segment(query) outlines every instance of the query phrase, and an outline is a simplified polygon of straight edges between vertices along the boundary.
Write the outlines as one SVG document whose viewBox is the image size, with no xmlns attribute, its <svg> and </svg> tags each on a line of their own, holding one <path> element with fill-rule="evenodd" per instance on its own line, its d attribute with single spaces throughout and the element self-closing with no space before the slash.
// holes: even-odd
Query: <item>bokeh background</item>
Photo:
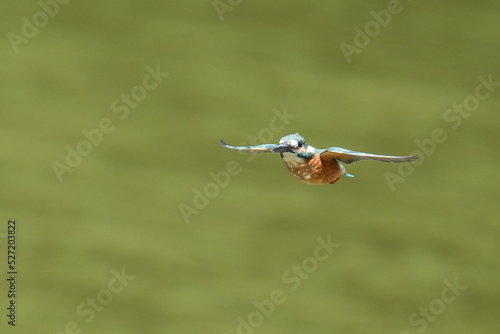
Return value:
<svg viewBox="0 0 500 334">
<path fill-rule="evenodd" d="M 480 75 L 500 82 L 499 1 L 401 1 L 402 10 L 358 53 L 352 54 L 350 64 L 339 47 L 342 42 L 354 45 L 355 27 L 362 29 L 374 19 L 370 12 L 388 9 L 388 1 L 233 1 L 220 17 L 211 1 L 87 1 L 61 3 L 56 14 L 15 52 L 8 33 L 22 34 L 23 25 L 42 9 L 35 0 L 3 3 L 1 13 L 1 70 L 0 191 L 2 276 L 6 273 L 5 238 L 7 219 L 18 219 L 18 327 L 6 326 L 6 280 L 0 286 L 2 333 L 69 333 L 67 323 L 75 322 L 82 333 L 238 333 L 238 317 L 246 318 L 257 310 L 253 302 L 268 299 L 272 290 L 281 289 L 287 298 L 258 328 L 240 329 L 239 333 L 498 333 L 500 304 L 498 149 L 500 86 L 454 130 L 443 119 L 446 110 L 475 93 Z M 382 154 L 408 154 L 418 148 L 414 141 L 428 139 L 435 128 L 442 128 L 447 138 L 392 192 L 384 173 L 398 174 L 398 165 L 362 162 L 346 167 L 356 178 L 344 178 L 332 186 L 308 186 L 291 177 L 277 155 L 260 155 L 254 158 L 220 147 L 219 138 L 236 145 L 254 136 L 277 142 L 282 135 L 299 132 L 315 147 L 335 146 Z M 64 163 L 67 145 L 73 148 L 85 138 L 81 131 L 94 129 L 107 117 L 115 127 L 60 183 L 52 167 L 53 161 Z M 186 223 L 179 209 L 192 206 L 195 193 L 213 181 L 209 173 L 222 171 L 234 159 L 241 171 Z M 121 120 L 110 104 L 142 83 L 148 65 L 170 74 Z M 281 275 L 314 254 L 318 236 L 341 245 L 292 291 Z M 87 323 L 76 307 L 106 290 L 115 270 L 123 271 L 136 277 Z M 432 304 L 436 310 L 447 279 L 468 287 L 451 303 L 427 320 L 419 314 L 411 323 L 409 317 Z M 275 110 L 293 115 L 288 124 L 268 135 Z"/>
</svg>

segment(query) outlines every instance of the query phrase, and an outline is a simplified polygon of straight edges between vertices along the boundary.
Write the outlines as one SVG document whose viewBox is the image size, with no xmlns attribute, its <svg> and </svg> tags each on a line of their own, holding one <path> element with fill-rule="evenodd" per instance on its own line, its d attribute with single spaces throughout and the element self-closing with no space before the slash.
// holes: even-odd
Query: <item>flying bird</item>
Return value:
<svg viewBox="0 0 500 334">
<path fill-rule="evenodd" d="M 345 172 L 344 166 L 340 163 L 350 164 L 357 161 L 364 160 L 372 160 L 384 162 L 394 162 L 401 163 L 414 161 L 418 159 L 418 155 L 402 156 L 394 156 L 378 155 L 353 151 L 336 147 L 332 147 L 325 149 L 319 149 L 307 144 L 304 138 L 297 133 L 286 136 L 280 139 L 279 144 L 265 144 L 254 146 L 241 146 L 237 147 L 229 145 L 222 140 L 220 140 L 221 145 L 227 148 L 233 149 L 245 152 L 256 153 L 266 152 L 271 153 L 279 153 L 285 164 L 292 175 L 300 181 L 309 184 L 335 184 L 342 176 L 355 177 Z"/>
</svg>

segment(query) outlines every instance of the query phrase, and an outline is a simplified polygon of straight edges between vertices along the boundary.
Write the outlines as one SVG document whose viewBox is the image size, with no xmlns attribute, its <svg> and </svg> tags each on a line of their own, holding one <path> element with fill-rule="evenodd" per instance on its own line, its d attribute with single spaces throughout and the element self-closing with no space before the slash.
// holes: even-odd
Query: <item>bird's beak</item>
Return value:
<svg viewBox="0 0 500 334">
<path fill-rule="evenodd" d="M 284 144 L 279 144 L 275 146 L 272 150 L 274 151 L 272 152 L 281 152 L 279 153 L 286 152 L 293 152 L 293 147 L 287 144 L 283 143 Z"/>
</svg>

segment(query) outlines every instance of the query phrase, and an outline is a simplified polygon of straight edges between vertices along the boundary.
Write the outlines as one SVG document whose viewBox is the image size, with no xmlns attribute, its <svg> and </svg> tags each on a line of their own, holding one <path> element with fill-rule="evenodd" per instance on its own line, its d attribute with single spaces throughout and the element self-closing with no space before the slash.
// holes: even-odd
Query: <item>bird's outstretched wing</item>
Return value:
<svg viewBox="0 0 500 334">
<path fill-rule="evenodd" d="M 237 147 L 229 145 L 222 140 L 220 140 L 220 144 L 225 147 L 228 148 L 237 150 L 245 152 L 260 153 L 264 152 L 271 153 L 276 153 L 274 152 L 273 152 L 273 148 L 277 146 L 278 145 L 272 144 L 265 144 L 254 146 L 237 146 Z"/>
<path fill-rule="evenodd" d="M 409 162 L 414 161 L 418 159 L 418 155 L 402 156 L 394 156 L 378 155 L 360 152 L 353 151 L 341 148 L 336 147 L 333 147 L 320 151 L 321 158 L 324 160 L 336 159 L 347 164 L 362 160 L 374 160 L 384 162 L 394 162 L 398 163 Z"/>
</svg>

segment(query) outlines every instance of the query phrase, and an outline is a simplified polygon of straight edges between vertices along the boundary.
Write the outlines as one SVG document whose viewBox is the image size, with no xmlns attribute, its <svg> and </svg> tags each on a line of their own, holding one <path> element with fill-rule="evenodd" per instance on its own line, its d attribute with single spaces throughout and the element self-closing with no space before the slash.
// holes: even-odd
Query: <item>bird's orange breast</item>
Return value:
<svg viewBox="0 0 500 334">
<path fill-rule="evenodd" d="M 320 155 L 315 155 L 310 160 L 303 163 L 295 163 L 284 161 L 291 174 L 299 180 L 309 184 L 319 184 L 334 183 L 346 173 L 342 165 L 336 159 L 322 160 Z"/>
</svg>

